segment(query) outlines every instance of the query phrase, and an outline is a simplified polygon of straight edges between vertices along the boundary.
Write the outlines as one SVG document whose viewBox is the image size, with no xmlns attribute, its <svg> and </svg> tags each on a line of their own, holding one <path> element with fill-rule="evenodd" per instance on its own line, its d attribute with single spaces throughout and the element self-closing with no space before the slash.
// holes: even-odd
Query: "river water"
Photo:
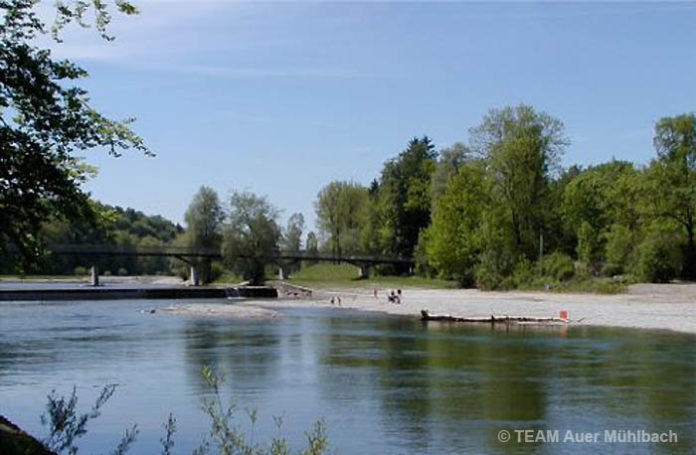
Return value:
<svg viewBox="0 0 696 455">
<path fill-rule="evenodd" d="M 190 453 L 209 427 L 199 403 L 209 391 L 199 373 L 205 365 L 227 372 L 223 391 L 238 400 L 240 426 L 250 429 L 244 408 L 259 409 L 253 437 L 264 441 L 276 433 L 273 416 L 283 415 L 282 433 L 298 448 L 303 441 L 303 434 L 318 417 L 326 420 L 330 444 L 342 454 L 610 453 L 696 453 L 696 336 L 675 333 L 597 328 L 498 328 L 427 323 L 413 319 L 330 309 L 283 308 L 284 317 L 271 320 L 241 320 L 142 312 L 171 305 L 172 301 L 130 301 L 0 304 L 0 411 L 33 434 L 46 434 L 39 421 L 51 389 L 67 395 L 74 385 L 85 412 L 104 384 L 117 384 L 117 390 L 99 418 L 91 423 L 80 453 L 106 453 L 112 450 L 126 427 L 137 423 L 141 433 L 131 454 L 156 454 L 166 416 L 172 411 L 178 422 L 175 453 Z M 622 430 L 677 433 L 678 443 L 605 443 L 604 430 Z M 561 442 L 516 442 L 516 430 L 559 430 Z M 568 431 L 600 433 L 597 443 L 562 442 Z M 511 431 L 512 441 L 503 443 L 497 438 L 501 430 Z"/>
</svg>

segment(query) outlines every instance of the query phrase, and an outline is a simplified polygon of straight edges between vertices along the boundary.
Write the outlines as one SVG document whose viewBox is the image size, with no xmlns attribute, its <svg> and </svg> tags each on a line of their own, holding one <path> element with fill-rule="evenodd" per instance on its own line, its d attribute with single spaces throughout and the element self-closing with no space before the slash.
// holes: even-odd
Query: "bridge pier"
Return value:
<svg viewBox="0 0 696 455">
<path fill-rule="evenodd" d="M 285 280 L 289 277 L 290 273 L 289 268 L 286 266 L 279 266 L 278 269 L 278 279 L 281 280 Z"/>
<path fill-rule="evenodd" d="M 194 265 L 190 265 L 190 285 L 193 286 L 199 286 L 200 284 L 200 276 L 198 267 Z"/>
<path fill-rule="evenodd" d="M 358 273 L 358 278 L 361 279 L 367 279 L 369 276 L 369 265 L 365 264 L 359 264 L 358 267 L 359 268 Z"/>
<path fill-rule="evenodd" d="M 99 286 L 99 273 L 98 266 L 96 265 L 92 265 L 91 268 L 91 286 Z"/>
</svg>

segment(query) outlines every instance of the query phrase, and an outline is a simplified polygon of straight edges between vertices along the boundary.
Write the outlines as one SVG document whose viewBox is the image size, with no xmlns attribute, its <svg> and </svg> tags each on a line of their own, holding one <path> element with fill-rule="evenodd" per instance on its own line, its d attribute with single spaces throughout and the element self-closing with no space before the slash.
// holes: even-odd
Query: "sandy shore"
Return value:
<svg viewBox="0 0 696 455">
<path fill-rule="evenodd" d="M 535 292 L 484 292 L 476 290 L 439 290 L 405 289 L 400 304 L 387 303 L 388 289 L 378 289 L 378 298 L 373 297 L 373 289 L 343 289 L 315 291 L 312 300 L 299 300 L 280 299 L 276 302 L 264 302 L 264 306 L 274 308 L 290 305 L 309 306 L 331 306 L 330 297 L 341 297 L 341 307 L 370 311 L 375 311 L 403 315 L 418 315 L 421 309 L 427 309 L 432 313 L 442 313 L 468 317 L 505 316 L 522 316 L 545 317 L 558 316 L 561 310 L 566 310 L 573 325 L 590 325 L 669 330 L 696 334 L 696 284 L 641 284 L 631 286 L 628 293 L 616 295 L 570 294 Z"/>
<path fill-rule="evenodd" d="M 271 309 L 258 306 L 249 300 L 238 304 L 220 303 L 207 303 L 177 304 L 167 307 L 159 309 L 159 312 L 189 316 L 211 316 L 218 317 L 220 316 L 238 318 L 276 318 L 283 315 L 279 312 Z"/>
</svg>

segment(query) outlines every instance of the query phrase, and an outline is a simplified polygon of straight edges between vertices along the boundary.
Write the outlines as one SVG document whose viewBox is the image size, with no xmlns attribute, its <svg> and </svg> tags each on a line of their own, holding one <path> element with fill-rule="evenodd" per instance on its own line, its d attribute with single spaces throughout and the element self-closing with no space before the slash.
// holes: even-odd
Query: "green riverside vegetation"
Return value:
<svg viewBox="0 0 696 455">
<path fill-rule="evenodd" d="M 294 284 L 313 288 L 340 287 L 380 287 L 406 288 L 410 287 L 425 288 L 457 288 L 457 282 L 419 276 L 392 276 L 373 275 L 366 279 L 358 279 L 358 268 L 348 264 L 317 264 L 304 267 L 292 275 L 288 281 Z"/>
<path fill-rule="evenodd" d="M 306 443 L 302 449 L 293 449 L 283 433 L 284 416 L 272 416 L 278 434 L 261 443 L 254 438 L 254 429 L 259 416 L 255 408 L 241 408 L 234 399 L 223 393 L 224 373 L 204 367 L 201 374 L 210 392 L 202 400 L 202 410 L 209 423 L 209 430 L 200 443 L 191 453 L 195 455 L 217 454 L 224 455 L 242 454 L 255 455 L 321 455 L 330 453 L 325 423 L 320 418 L 305 434 Z M 61 396 L 53 390 L 49 396 L 45 414 L 41 416 L 42 425 L 47 428 L 48 434 L 40 441 L 25 435 L 16 436 L 0 431 L 0 448 L 7 450 L 7 455 L 43 455 L 51 453 L 58 455 L 73 455 L 79 452 L 80 439 L 87 433 L 89 422 L 100 417 L 104 407 L 116 391 L 116 385 L 106 385 L 89 411 L 81 414 L 78 408 L 78 398 L 75 387 L 69 396 Z M 176 418 L 171 412 L 163 425 L 164 435 L 160 440 L 162 455 L 170 455 L 181 452 L 175 450 L 177 426 Z M 120 442 L 110 453 L 114 455 L 124 455 L 130 452 L 140 432 L 137 424 L 125 429 Z M 248 431 L 241 427 L 240 420 L 245 413 L 252 428 Z"/>
<path fill-rule="evenodd" d="M 694 215 L 696 211 L 696 120 L 693 113 L 660 119 L 655 126 L 654 146 L 658 155 L 645 166 L 615 160 L 583 168 L 579 166 L 561 167 L 561 157 L 568 144 L 561 121 L 525 105 L 490 110 L 479 125 L 471 129 L 467 145 L 458 143 L 437 153 L 428 137 L 414 138 L 400 155 L 386 163 L 380 176 L 367 188 L 351 182 L 331 182 L 319 193 L 317 205 L 320 233 L 327 251 L 372 253 L 413 256 L 416 262 L 416 273 L 486 289 L 543 289 L 604 292 L 619 292 L 633 281 L 666 282 L 676 278 L 692 279 L 696 278 L 696 248 L 694 242 Z M 379 266 L 377 273 L 401 273 L 403 269 Z"/>
<path fill-rule="evenodd" d="M 492 110 L 470 133 L 469 145 L 458 143 L 437 152 L 428 137 L 412 139 L 401 154 L 386 163 L 381 175 L 368 188 L 354 182 L 330 182 L 318 193 L 316 208 L 318 232 L 305 233 L 302 214 L 291 214 L 286 227 L 279 226 L 279 211 L 264 198 L 248 193 L 235 193 L 223 204 L 214 190 L 202 186 L 186 212 L 184 228 L 159 217 L 90 201 L 95 217 L 88 222 L 55 218 L 43 224 L 39 236 L 48 243 L 108 243 L 128 245 L 168 245 L 221 249 L 223 260 L 200 264 L 205 281 L 261 283 L 276 265 L 272 259 L 276 250 L 348 254 L 370 254 L 412 257 L 416 267 L 378 265 L 371 267 L 369 280 L 358 280 L 354 266 L 317 265 L 310 262 L 282 264 L 297 284 L 356 286 L 388 285 L 399 286 L 449 287 L 454 283 L 464 287 L 610 293 L 621 292 L 632 282 L 664 282 L 695 277 L 694 215 L 696 208 L 696 120 L 693 113 L 659 119 L 655 128 L 656 157 L 645 166 L 615 160 L 583 168 L 578 166 L 562 167 L 559 161 L 567 143 L 561 121 L 523 105 Z M 175 273 L 185 277 L 189 266 L 179 261 L 153 258 L 106 259 L 98 265 L 107 273 Z M 33 269 L 43 274 L 86 273 L 88 265 L 76 259 L 44 256 Z M 0 258 L 0 269 L 4 274 L 14 271 L 10 258 Z"/>
</svg>

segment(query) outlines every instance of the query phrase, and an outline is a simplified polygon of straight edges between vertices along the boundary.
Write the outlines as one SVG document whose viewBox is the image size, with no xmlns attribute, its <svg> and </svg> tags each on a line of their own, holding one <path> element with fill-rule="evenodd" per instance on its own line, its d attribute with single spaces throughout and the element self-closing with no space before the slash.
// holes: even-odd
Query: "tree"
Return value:
<svg viewBox="0 0 696 455">
<path fill-rule="evenodd" d="M 606 268 L 606 272 L 614 274 L 624 270 L 630 253 L 621 248 L 620 244 L 625 243 L 625 230 L 632 232 L 633 241 L 637 241 L 640 234 L 640 220 L 642 216 L 643 182 L 643 177 L 631 162 L 613 160 L 586 169 L 571 179 L 565 187 L 559 209 L 565 227 L 574 234 L 578 259 L 586 263 L 594 273 L 599 272 L 601 263 Z M 623 257 L 622 262 L 616 262 L 619 257 Z"/>
<path fill-rule="evenodd" d="M 316 235 L 313 231 L 309 231 L 307 235 L 305 245 L 305 250 L 308 255 L 312 256 L 316 256 L 319 252 L 319 248 L 318 239 Z M 304 262 L 309 265 L 317 264 L 316 261 L 310 260 Z"/>
<path fill-rule="evenodd" d="M 436 163 L 434 171 L 431 178 L 431 190 L 432 200 L 434 201 L 445 191 L 450 177 L 456 174 L 459 167 L 471 159 L 471 150 L 461 142 L 456 142 L 450 147 L 440 150 L 438 159 Z"/>
<path fill-rule="evenodd" d="M 41 242 L 39 231 L 42 221 L 52 216 L 72 219 L 89 218 L 91 214 L 88 198 L 81 189 L 81 185 L 89 175 L 90 169 L 75 155 L 76 151 L 105 147 L 112 156 L 118 156 L 122 150 L 132 148 L 150 154 L 142 139 L 133 133 L 128 125 L 134 120 L 114 121 L 106 118 L 90 106 L 86 91 L 72 82 L 87 77 L 86 70 L 66 60 L 53 60 L 50 51 L 36 46 L 37 38 L 48 33 L 47 27 L 33 9 L 38 2 L 31 0 L 0 0 L 0 155 L 0 248 L 5 249 L 10 244 L 17 248 L 23 264 L 32 264 L 37 260 Z M 56 21 L 51 30 L 55 39 L 59 41 L 61 28 L 73 21 L 83 25 L 88 6 L 87 2 L 58 3 Z M 110 18 L 105 2 L 93 2 L 96 28 L 103 37 L 111 39 L 105 31 Z M 126 1 L 118 1 L 118 10 L 128 14 L 136 13 L 135 8 Z"/>
<path fill-rule="evenodd" d="M 366 188 L 354 182 L 340 181 L 334 181 L 325 186 L 319 193 L 315 204 L 318 226 L 322 235 L 326 238 L 329 249 L 333 255 L 338 256 L 347 251 L 355 251 L 359 245 L 360 212 L 367 199 L 367 192 Z"/>
<path fill-rule="evenodd" d="M 307 253 L 312 254 L 318 254 L 318 240 L 316 235 L 313 230 L 307 233 L 306 242 L 306 249 Z"/>
<path fill-rule="evenodd" d="M 288 218 L 287 225 L 283 232 L 281 241 L 282 249 L 286 251 L 297 252 L 301 251 L 302 247 L 302 235 L 304 228 L 304 216 L 300 213 L 294 213 Z M 300 263 L 296 261 L 285 261 L 284 267 L 285 271 L 291 274 L 300 269 Z"/>
<path fill-rule="evenodd" d="M 212 189 L 205 186 L 201 186 L 189 206 L 184 216 L 185 221 L 187 225 L 188 243 L 190 247 L 202 249 L 216 249 L 220 247 L 221 237 L 221 226 L 224 214 L 220 205 L 217 193 Z"/>
<path fill-rule="evenodd" d="M 189 206 L 184 217 L 187 227 L 184 241 L 187 246 L 195 249 L 219 251 L 222 239 L 222 227 L 223 213 L 217 193 L 209 187 L 201 186 Z M 214 280 L 210 258 L 195 261 L 200 273 L 201 280 L 205 283 Z"/>
<path fill-rule="evenodd" d="M 304 228 L 304 216 L 300 213 L 294 213 L 289 218 L 283 234 L 283 248 L 288 251 L 300 251 L 302 248 L 302 235 Z"/>
<path fill-rule="evenodd" d="M 483 214 L 489 202 L 487 189 L 488 183 L 483 164 L 480 160 L 465 164 L 450 178 L 442 195 L 437 199 L 433 210 L 432 223 L 428 229 L 426 251 L 428 261 L 444 278 L 454 278 L 464 285 L 473 284 L 475 266 L 482 248 L 480 228 L 483 221 Z"/>
<path fill-rule="evenodd" d="M 431 176 L 435 168 L 435 159 L 437 155 L 430 139 L 424 136 L 423 138 L 413 138 L 408 144 L 407 148 L 396 158 L 387 162 L 383 169 L 380 181 L 380 193 L 384 206 L 384 218 L 386 225 L 386 240 L 385 251 L 398 255 L 411 256 L 418 241 L 420 231 L 428 226 L 430 221 L 431 199 L 431 192 L 430 188 Z"/>
<path fill-rule="evenodd" d="M 562 122 L 543 112 L 537 112 L 530 106 L 522 104 L 515 107 L 506 107 L 502 109 L 493 109 L 485 116 L 481 125 L 471 130 L 473 149 L 483 157 L 486 161 L 494 183 L 492 190 L 494 201 L 502 206 L 506 212 L 506 223 L 512 232 L 515 250 L 513 253 L 533 260 L 538 253 L 539 235 L 545 229 L 545 221 L 551 212 L 549 192 L 549 183 L 555 171 L 559 169 L 560 158 L 569 140 L 564 135 Z"/>
<path fill-rule="evenodd" d="M 363 205 L 359 215 L 359 243 L 361 251 L 374 254 L 383 252 L 386 241 L 387 235 L 385 219 L 385 207 L 384 198 L 380 197 L 381 193 L 379 184 L 377 180 L 373 180 L 370 185 L 367 192 L 367 199 Z"/>
<path fill-rule="evenodd" d="M 686 245 L 683 257 L 683 274 L 689 278 L 696 278 L 696 241 L 695 237 L 696 219 L 696 116 L 692 113 L 659 119 L 655 128 L 654 145 L 657 151 L 658 157 L 650 166 L 649 177 L 652 183 L 649 193 L 652 197 L 654 213 L 660 217 L 674 220 L 682 226 L 686 235 Z"/>
<path fill-rule="evenodd" d="M 247 192 L 236 192 L 230 197 L 229 208 L 223 230 L 223 245 L 222 252 L 226 265 L 234 272 L 239 274 L 253 285 L 258 285 L 263 283 L 265 276 L 265 267 L 273 262 L 278 250 L 278 245 L 281 235 L 280 229 L 277 223 L 278 212 L 266 199 Z"/>
<path fill-rule="evenodd" d="M 595 231 L 602 233 L 608 230 L 613 223 L 618 222 L 632 229 L 637 227 L 638 220 L 640 216 L 638 200 L 640 190 L 639 173 L 631 162 L 611 160 L 612 161 L 588 168 L 573 178 L 565 187 L 562 202 L 560 209 L 567 224 L 578 227 L 584 222 L 588 222 Z"/>
</svg>

